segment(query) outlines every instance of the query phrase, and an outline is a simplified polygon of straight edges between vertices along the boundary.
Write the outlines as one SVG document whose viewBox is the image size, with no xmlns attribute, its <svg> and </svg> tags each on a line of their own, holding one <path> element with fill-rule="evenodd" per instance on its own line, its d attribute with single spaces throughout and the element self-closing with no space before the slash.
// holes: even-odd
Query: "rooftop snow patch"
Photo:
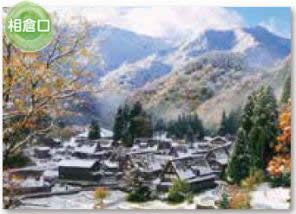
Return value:
<svg viewBox="0 0 296 214">
<path fill-rule="evenodd" d="M 62 160 L 62 161 L 58 163 L 59 167 L 71 167 L 86 168 L 90 168 L 98 161 L 96 160 Z"/>
</svg>

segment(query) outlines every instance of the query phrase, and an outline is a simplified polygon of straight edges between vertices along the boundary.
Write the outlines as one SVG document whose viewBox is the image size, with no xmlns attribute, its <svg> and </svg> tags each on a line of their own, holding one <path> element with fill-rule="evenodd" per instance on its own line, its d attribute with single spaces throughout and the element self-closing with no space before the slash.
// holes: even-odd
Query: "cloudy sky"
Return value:
<svg viewBox="0 0 296 214">
<path fill-rule="evenodd" d="M 185 34 L 192 33 L 198 33 L 210 28 L 215 29 L 225 29 L 261 25 L 280 36 L 290 38 L 290 9 L 285 7 L 279 8 L 253 7 L 230 8 L 216 7 L 167 7 L 142 7 L 138 8 L 128 7 L 122 8 L 124 7 L 89 7 L 55 8 L 52 9 L 62 12 L 65 19 L 71 19 L 71 15 L 81 15 L 85 17 L 91 22 L 99 25 L 104 24 L 109 24 L 114 26 L 150 36 L 157 37 L 172 38 L 179 37 Z"/>
</svg>

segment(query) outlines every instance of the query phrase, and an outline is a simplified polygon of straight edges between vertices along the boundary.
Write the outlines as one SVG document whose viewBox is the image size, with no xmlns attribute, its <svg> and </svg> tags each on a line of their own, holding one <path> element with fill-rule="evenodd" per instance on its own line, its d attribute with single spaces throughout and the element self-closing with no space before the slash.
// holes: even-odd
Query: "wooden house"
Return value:
<svg viewBox="0 0 296 214">
<path fill-rule="evenodd" d="M 102 151 L 101 146 L 96 140 L 95 142 L 83 144 L 76 147 L 75 148 L 73 152 L 73 156 L 82 159 L 107 159 L 110 155 L 111 151 L 107 150 L 103 150 Z"/>
<path fill-rule="evenodd" d="M 185 144 L 173 143 L 171 146 L 170 150 L 168 154 L 169 155 L 177 158 L 179 157 L 186 156 L 188 153 L 188 149 Z"/>
<path fill-rule="evenodd" d="M 147 180 L 152 180 L 158 178 L 162 170 L 162 167 L 160 161 L 158 160 L 153 152 L 134 152 L 127 155 L 126 158 L 121 164 L 123 171 L 133 169 L 131 168 L 136 168 L 142 173 L 143 177 Z"/>
<path fill-rule="evenodd" d="M 210 143 L 214 146 L 223 146 L 227 144 L 228 142 L 226 138 L 224 137 L 219 136 L 212 138 L 210 141 Z"/>
<path fill-rule="evenodd" d="M 135 145 L 139 144 L 146 145 L 148 147 L 152 147 L 158 144 L 159 141 L 157 139 L 149 138 L 135 138 L 134 140 L 134 144 L 137 144 Z"/>
<path fill-rule="evenodd" d="M 60 162 L 58 167 L 59 175 L 59 179 L 65 180 L 69 180 L 88 181 L 96 181 L 100 178 L 96 176 L 96 172 L 98 172 L 100 168 L 100 164 L 99 161 L 95 160 L 65 160 Z"/>
<path fill-rule="evenodd" d="M 36 149 L 35 147 L 34 153 L 35 157 L 39 159 L 47 159 L 51 157 L 50 152 L 50 148 L 48 147 L 37 147 Z"/>
<path fill-rule="evenodd" d="M 223 168 L 227 166 L 230 156 L 229 145 L 225 146 L 223 146 L 217 147 L 208 152 L 207 157 L 206 157 L 209 164 L 211 168 L 214 172 L 219 174 L 220 173 L 222 172 Z"/>
<path fill-rule="evenodd" d="M 206 188 L 212 187 L 216 185 L 215 183 L 216 175 L 212 171 L 207 162 L 204 155 L 196 155 L 190 156 L 180 158 L 176 158 L 169 161 L 165 167 L 160 177 L 160 182 L 158 185 L 158 189 L 162 191 L 166 191 L 172 186 L 175 179 L 185 180 L 189 183 L 192 190 L 197 191 Z"/>
<path fill-rule="evenodd" d="M 40 178 L 27 178 L 23 180 L 20 180 L 16 182 L 13 183 L 16 184 L 11 186 L 13 187 L 11 187 L 14 193 L 18 195 L 29 194 L 38 193 L 51 192 L 52 185 L 48 182 L 44 181 L 42 177 L 38 177 Z"/>
</svg>

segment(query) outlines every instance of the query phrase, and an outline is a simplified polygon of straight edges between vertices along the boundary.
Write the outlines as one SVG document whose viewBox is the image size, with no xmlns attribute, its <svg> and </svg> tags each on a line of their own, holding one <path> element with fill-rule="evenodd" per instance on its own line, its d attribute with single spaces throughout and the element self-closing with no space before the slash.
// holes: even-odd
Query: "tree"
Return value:
<svg viewBox="0 0 296 214">
<path fill-rule="evenodd" d="M 242 179 L 246 178 L 249 174 L 250 156 L 248 153 L 248 144 L 246 143 L 247 139 L 246 133 L 244 129 L 240 128 L 237 135 L 237 139 L 234 145 L 234 147 L 232 155 L 230 159 L 230 161 L 226 169 L 226 172 L 227 180 L 233 183 L 237 183 L 239 184 Z"/>
<path fill-rule="evenodd" d="M 270 87 L 263 87 L 258 90 L 254 91 L 251 96 L 248 97 L 248 100 L 244 108 L 240 127 L 232 156 L 227 168 L 227 176 L 230 181 L 238 183 L 256 169 L 265 169 L 267 163 L 270 159 L 272 153 L 271 149 L 278 134 L 277 117 L 277 107 L 275 98 Z"/>
<path fill-rule="evenodd" d="M 274 155 L 268 164 L 267 169 L 267 170 L 271 176 L 276 177 L 280 177 L 285 175 L 286 174 L 291 174 L 291 123 L 292 117 L 291 106 L 291 102 L 289 101 L 287 106 L 282 110 L 279 119 L 279 125 L 281 132 L 281 133 L 277 138 L 277 142 L 274 147 L 273 149 L 274 151 Z"/>
<path fill-rule="evenodd" d="M 109 193 L 108 189 L 105 187 L 98 187 L 95 189 L 94 196 L 95 201 L 99 201 L 97 202 L 99 203 L 95 204 L 95 209 L 98 206 L 100 206 L 101 210 L 104 206 L 104 200 L 107 196 L 108 198 Z"/>
<path fill-rule="evenodd" d="M 194 140 L 194 135 L 193 131 L 191 127 L 189 127 L 188 130 L 186 137 L 187 144 L 188 143 L 189 143 L 191 148 L 193 148 L 193 144 L 195 139 Z"/>
<path fill-rule="evenodd" d="M 20 153 L 22 148 L 33 139 L 35 135 L 45 134 L 54 127 L 56 119 L 69 113 L 64 107 L 65 101 L 72 99 L 78 94 L 82 92 L 92 92 L 93 90 L 86 84 L 91 78 L 90 73 L 86 72 L 85 67 L 81 63 L 77 62 L 77 56 L 83 53 L 87 55 L 88 53 L 85 47 L 88 31 L 88 24 L 80 20 L 79 28 L 72 27 L 65 25 L 56 25 L 56 35 L 52 43 L 43 51 L 32 53 L 24 53 L 13 47 L 12 44 L 3 37 L 3 109 L 4 113 L 3 126 L 4 160 Z M 50 118 L 50 120 L 44 120 L 44 118 Z"/>
<path fill-rule="evenodd" d="M 278 116 L 277 105 L 276 100 L 270 87 L 263 87 L 255 94 L 255 100 L 256 102 L 253 111 L 252 122 L 252 126 L 250 132 L 248 133 L 249 145 L 249 151 L 251 155 L 251 167 L 254 169 L 265 169 L 267 164 L 271 158 L 272 154 L 272 148 L 277 137 L 279 133 L 278 124 Z"/>
<path fill-rule="evenodd" d="M 117 141 L 122 140 L 124 144 L 125 145 L 129 147 L 133 145 L 133 142 L 135 138 L 142 137 L 152 137 L 153 132 L 152 121 L 150 117 L 143 109 L 141 103 L 138 102 L 130 106 L 126 104 L 125 105 L 118 108 L 113 128 L 114 135 L 113 139 Z"/>
<path fill-rule="evenodd" d="M 288 103 L 289 98 L 290 100 L 291 94 L 291 75 L 289 75 L 284 85 L 284 86 L 281 98 L 281 103 L 286 104 L 284 103 Z"/>
<path fill-rule="evenodd" d="M 221 209 L 229 209 L 229 203 L 228 194 L 225 192 L 223 192 L 221 202 L 220 200 L 219 207 Z"/>
<path fill-rule="evenodd" d="M 173 120 L 168 122 L 167 129 L 168 135 L 174 137 L 178 139 L 184 139 L 188 136 L 188 132 L 193 132 L 193 137 L 194 136 L 196 136 L 200 139 L 204 138 L 205 132 L 202 122 L 199 118 L 197 114 L 191 114 L 187 115 L 183 114 L 179 115 L 177 120 Z M 189 135 L 192 135 L 192 133 L 189 133 Z"/>
<path fill-rule="evenodd" d="M 123 110 L 121 106 L 118 108 L 117 115 L 116 113 L 113 129 L 113 140 L 116 141 L 120 140 L 122 136 L 123 128 L 124 130 L 124 125 Z"/>
<path fill-rule="evenodd" d="M 94 120 L 93 121 L 92 119 L 91 124 L 89 128 L 88 139 L 93 140 L 101 138 L 100 133 L 100 127 L 98 121 Z"/>
<path fill-rule="evenodd" d="M 240 110 L 238 107 L 238 109 L 231 111 L 227 116 L 224 110 L 223 112 L 221 121 L 217 134 L 221 136 L 225 136 L 227 134 L 235 135 L 239 127 L 240 119 Z"/>
<path fill-rule="evenodd" d="M 176 203 L 180 203 L 184 201 L 187 195 L 190 191 L 190 186 L 188 182 L 184 180 L 176 179 L 174 181 L 173 179 L 173 184 L 169 189 L 168 198 L 169 202 Z"/>
<path fill-rule="evenodd" d="M 223 111 L 222 116 L 222 118 L 220 126 L 218 131 L 218 135 L 223 136 L 225 136 L 227 133 L 228 132 L 227 127 L 228 124 L 227 123 L 228 121 L 227 120 L 225 111 Z"/>
</svg>

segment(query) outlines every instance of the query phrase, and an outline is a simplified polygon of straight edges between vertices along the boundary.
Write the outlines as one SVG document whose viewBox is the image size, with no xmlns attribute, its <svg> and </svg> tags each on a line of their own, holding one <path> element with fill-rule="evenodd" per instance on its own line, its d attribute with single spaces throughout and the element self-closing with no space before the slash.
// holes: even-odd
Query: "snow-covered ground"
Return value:
<svg viewBox="0 0 296 214">
<path fill-rule="evenodd" d="M 23 205 L 17 208 L 19 209 L 41 209 L 39 208 L 46 209 L 93 209 L 95 204 L 95 201 L 93 197 L 93 192 L 91 191 L 84 191 L 86 192 L 81 192 L 76 194 L 68 195 L 50 196 L 52 197 L 41 198 L 27 199 L 23 200 L 24 205 Z M 110 191 L 110 193 L 108 197 L 104 200 L 104 202 L 106 209 L 113 209 L 118 208 L 119 204 L 123 201 L 125 201 L 126 195 L 126 194 L 120 191 Z"/>
<path fill-rule="evenodd" d="M 279 188 L 271 188 L 267 183 L 263 183 L 257 187 L 255 191 L 254 191 L 250 194 L 251 198 L 250 204 L 253 209 L 289 209 L 290 207 L 291 193 L 291 189 L 289 188 L 277 187 Z"/>
<path fill-rule="evenodd" d="M 144 203 L 131 203 L 126 201 L 127 194 L 123 192 L 119 191 L 110 191 L 108 197 L 104 201 L 104 209 L 196 209 L 196 204 L 201 204 L 205 206 L 209 206 L 214 207 L 214 202 L 218 196 L 217 192 L 217 188 L 210 190 L 206 191 L 194 196 L 193 203 L 186 202 L 174 205 L 168 203 L 164 201 L 158 200 L 149 201 Z M 45 198 L 41 198 L 27 199 L 23 200 L 24 205 L 17 208 L 21 209 L 38 209 L 42 208 L 49 209 L 93 209 L 95 204 L 95 200 L 93 198 L 93 191 L 86 191 L 75 194 L 69 195 L 52 196 Z"/>
</svg>

